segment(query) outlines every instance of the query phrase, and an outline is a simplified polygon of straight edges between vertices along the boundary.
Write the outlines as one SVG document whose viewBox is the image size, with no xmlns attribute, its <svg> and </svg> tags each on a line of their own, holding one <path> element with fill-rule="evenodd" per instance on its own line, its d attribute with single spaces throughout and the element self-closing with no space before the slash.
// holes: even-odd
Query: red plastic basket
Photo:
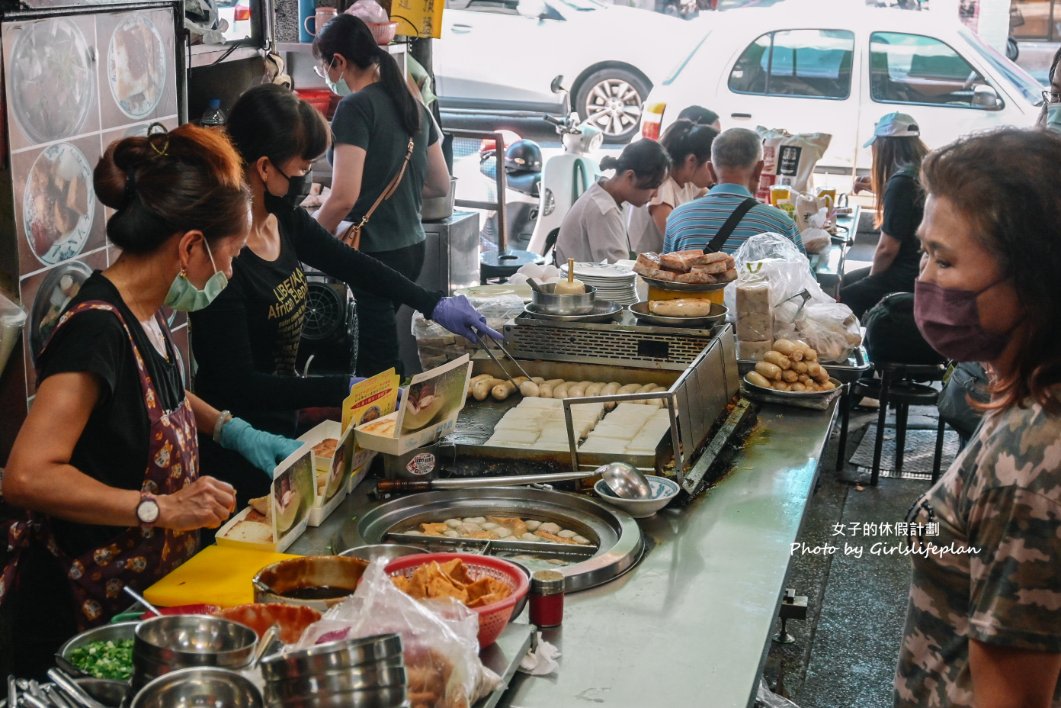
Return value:
<svg viewBox="0 0 1061 708">
<path fill-rule="evenodd" d="M 296 89 L 295 92 L 300 98 L 311 105 L 323 114 L 329 120 L 334 112 L 334 105 L 337 101 L 338 97 L 327 89 Z"/>
<path fill-rule="evenodd" d="M 480 607 L 470 608 L 479 615 L 478 641 L 481 650 L 493 644 L 511 619 L 513 608 L 527 595 L 529 588 L 529 578 L 518 566 L 498 558 L 466 553 L 429 553 L 411 555 L 400 558 L 387 565 L 385 571 L 391 576 L 411 576 L 419 566 L 435 561 L 441 563 L 457 558 L 461 560 L 472 578 L 477 579 L 484 576 L 490 576 L 506 584 L 512 592 L 503 600 Z"/>
</svg>

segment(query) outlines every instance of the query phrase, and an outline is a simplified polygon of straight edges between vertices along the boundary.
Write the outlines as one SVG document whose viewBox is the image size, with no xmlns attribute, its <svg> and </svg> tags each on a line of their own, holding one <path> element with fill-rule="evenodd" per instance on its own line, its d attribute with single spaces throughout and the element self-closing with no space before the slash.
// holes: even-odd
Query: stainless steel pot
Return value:
<svg viewBox="0 0 1061 708">
<path fill-rule="evenodd" d="M 98 641 L 113 641 L 130 640 L 134 638 L 134 631 L 139 622 L 123 622 L 114 624 L 103 625 L 86 631 L 75 636 L 62 645 L 56 654 L 57 663 L 65 671 L 75 677 L 87 677 L 86 673 L 78 669 L 70 660 L 71 653 L 76 649 Z"/>
<path fill-rule="evenodd" d="M 594 310 L 594 306 L 596 289 L 591 286 L 585 286 L 585 294 L 561 295 L 554 294 L 556 283 L 542 284 L 539 290 L 532 289 L 532 303 L 539 309 L 549 314 L 560 315 L 583 315 L 588 314 Z"/>
<path fill-rule="evenodd" d="M 274 563 L 260 570 L 253 580 L 255 602 L 271 602 L 307 606 L 322 612 L 339 603 L 355 590 L 368 563 L 362 559 L 334 556 L 304 556 Z M 338 592 L 333 596 L 320 598 L 306 597 L 310 590 L 328 588 Z"/>
<path fill-rule="evenodd" d="M 266 683 L 266 691 L 272 703 L 272 696 L 282 700 L 320 693 L 335 693 L 370 690 L 375 688 L 394 687 L 404 687 L 408 684 L 405 666 L 364 666 L 351 669 L 329 672 L 325 674 L 313 674 L 300 678 Z"/>
<path fill-rule="evenodd" d="M 268 685 L 264 691 L 269 705 L 281 708 L 401 708 L 409 705 L 407 698 L 407 690 L 405 686 L 383 686 L 362 690 L 340 691 L 325 691 L 282 699 L 272 693 Z"/>
</svg>

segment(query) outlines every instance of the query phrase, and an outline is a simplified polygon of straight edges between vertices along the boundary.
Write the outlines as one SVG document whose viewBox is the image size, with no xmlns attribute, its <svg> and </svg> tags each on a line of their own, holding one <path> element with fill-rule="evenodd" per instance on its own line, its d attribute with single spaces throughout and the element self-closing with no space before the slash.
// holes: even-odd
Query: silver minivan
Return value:
<svg viewBox="0 0 1061 708">
<path fill-rule="evenodd" d="M 1042 106 L 1042 88 L 1034 79 L 959 23 L 937 12 L 913 12 L 829 3 L 808 3 L 797 0 L 765 9 L 750 8 L 712 14 L 697 21 L 704 23 L 705 35 L 646 100 L 641 129 L 642 137 L 656 138 L 684 107 L 696 103 L 718 112 L 724 128 L 736 126 L 782 128 L 794 133 L 826 132 L 832 135 L 830 146 L 818 164 L 819 170 L 843 172 L 871 167 L 870 151 L 862 147 L 872 134 L 875 121 L 888 112 L 901 111 L 916 117 L 928 147 L 939 147 L 964 134 L 1004 125 L 1032 126 Z"/>
</svg>

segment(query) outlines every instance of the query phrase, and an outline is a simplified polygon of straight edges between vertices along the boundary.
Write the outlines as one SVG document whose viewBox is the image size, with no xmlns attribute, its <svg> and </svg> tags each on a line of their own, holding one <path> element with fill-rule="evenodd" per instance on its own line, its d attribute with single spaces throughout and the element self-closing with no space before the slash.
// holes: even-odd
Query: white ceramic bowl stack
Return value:
<svg viewBox="0 0 1061 708">
<path fill-rule="evenodd" d="M 615 303 L 621 305 L 629 305 L 638 302 L 638 298 L 635 288 L 636 275 L 630 268 L 615 264 L 575 263 L 575 277 L 580 280 L 586 285 L 596 288 L 596 299 Z M 566 278 L 567 268 L 565 263 L 560 268 L 563 277 Z"/>
</svg>

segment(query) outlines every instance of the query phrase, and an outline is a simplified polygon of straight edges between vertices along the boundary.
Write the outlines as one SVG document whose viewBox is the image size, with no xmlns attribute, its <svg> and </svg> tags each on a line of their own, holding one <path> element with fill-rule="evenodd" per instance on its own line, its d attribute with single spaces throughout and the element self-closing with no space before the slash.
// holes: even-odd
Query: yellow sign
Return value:
<svg viewBox="0 0 1061 708">
<path fill-rule="evenodd" d="M 441 38 L 442 17 L 444 6 L 444 0 L 390 0 L 389 14 L 391 21 L 398 23 L 396 35 L 425 38 Z"/>
</svg>

